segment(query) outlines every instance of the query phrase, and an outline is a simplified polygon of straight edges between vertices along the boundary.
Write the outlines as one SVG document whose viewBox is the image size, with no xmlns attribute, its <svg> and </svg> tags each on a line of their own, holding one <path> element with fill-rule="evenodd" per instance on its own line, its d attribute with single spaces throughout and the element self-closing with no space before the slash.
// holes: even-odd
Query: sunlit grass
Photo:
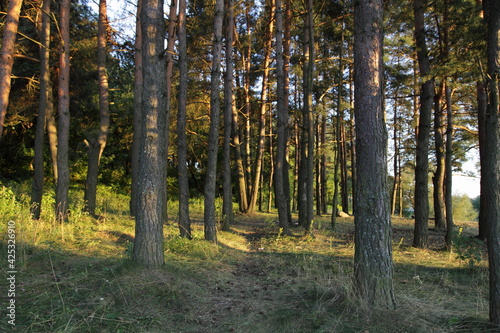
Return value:
<svg viewBox="0 0 500 333">
<path fill-rule="evenodd" d="M 128 214 L 128 197 L 114 192 L 112 188 L 98 187 L 98 220 L 81 212 L 83 191 L 71 191 L 70 222 L 63 224 L 56 223 L 52 212 L 53 196 L 49 193 L 44 198 L 42 220 L 32 221 L 29 214 L 27 186 L 4 187 L 0 207 L 1 221 L 15 220 L 17 230 L 17 253 L 16 264 L 18 268 L 17 329 L 28 332 L 327 332 L 495 332 L 487 323 L 488 306 L 487 259 L 472 262 L 459 258 L 456 250 L 445 252 L 443 234 L 431 231 L 433 249 L 423 250 L 411 247 L 412 220 L 394 218 L 393 256 L 395 265 L 394 279 L 398 308 L 393 311 L 378 309 L 368 315 L 352 290 L 354 243 L 353 218 L 338 218 L 335 231 L 330 227 L 330 216 L 316 217 L 313 233 L 307 235 L 301 227 L 293 227 L 291 236 L 284 236 L 276 224 L 277 214 L 237 215 L 231 232 L 218 232 L 218 246 L 203 240 L 202 201 L 192 200 L 193 241 L 179 238 L 175 201 L 170 201 L 168 207 L 169 220 L 164 227 L 166 265 L 154 270 L 145 270 L 134 265 L 130 260 L 134 234 L 134 220 Z M 460 222 L 466 235 L 475 235 L 475 224 Z M 6 224 L 2 223 L 0 234 L 4 240 Z M 484 256 L 484 248 L 479 246 L 473 249 Z M 3 241 L 0 254 L 5 257 L 6 245 Z M 5 332 L 9 328 L 3 320 L 0 330 Z"/>
</svg>

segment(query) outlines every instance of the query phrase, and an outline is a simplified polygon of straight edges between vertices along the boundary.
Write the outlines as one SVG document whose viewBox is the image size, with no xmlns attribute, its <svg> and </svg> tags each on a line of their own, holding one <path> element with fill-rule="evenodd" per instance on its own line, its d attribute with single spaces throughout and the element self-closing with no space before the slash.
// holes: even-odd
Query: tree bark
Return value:
<svg viewBox="0 0 500 333">
<path fill-rule="evenodd" d="M 379 306 L 391 309 L 396 307 L 393 286 L 393 273 L 391 231 L 391 224 L 387 186 L 387 134 L 385 124 L 383 106 L 383 6 L 381 0 L 359 0 L 355 6 L 354 45 L 354 66 L 356 133 L 356 148 L 357 154 L 356 163 L 357 178 L 355 228 L 355 243 L 354 276 L 356 289 L 361 298 L 370 306 Z"/>
<path fill-rule="evenodd" d="M 11 87 L 11 76 L 14 59 L 14 51 L 16 38 L 18 29 L 20 12 L 22 4 L 22 0 L 9 0 L 7 8 L 7 14 L 5 19 L 2 42 L 0 52 L 0 139 L 1 141 L 6 114 L 8 106 Z"/>
<path fill-rule="evenodd" d="M 192 239 L 191 228 L 191 222 L 189 214 L 189 188 L 188 177 L 187 154 L 186 119 L 188 84 L 188 69 L 187 46 L 186 17 L 186 0 L 179 0 L 178 30 L 179 48 L 179 73 L 180 71 L 179 84 L 178 106 L 177 121 L 178 170 L 179 194 L 179 225 L 181 237 Z"/>
<path fill-rule="evenodd" d="M 485 82 L 479 81 L 477 84 L 477 94 L 478 116 L 479 147 L 480 161 L 483 161 L 486 156 L 486 139 L 485 126 L 488 103 L 488 96 L 486 90 Z M 488 221 L 484 218 L 484 213 L 486 210 L 487 199 L 485 195 L 480 195 L 479 223 L 478 224 L 479 229 L 478 238 L 486 241 L 488 233 Z M 487 186 L 487 181 L 486 174 L 482 175 L 486 168 L 481 167 L 480 184 L 480 188 Z"/>
<path fill-rule="evenodd" d="M 206 240 L 216 243 L 217 239 L 215 208 L 217 165 L 218 141 L 220 113 L 220 95 L 219 97 L 220 86 L 222 47 L 222 30 L 224 10 L 224 0 L 216 0 L 214 19 L 214 32 L 212 56 L 211 85 L 210 108 L 210 123 L 208 143 L 208 156 L 204 196 L 204 235 Z"/>
<path fill-rule="evenodd" d="M 313 78 L 315 58 L 314 41 L 313 6 L 312 0 L 306 1 L 306 10 L 304 34 L 304 51 L 303 78 L 304 100 L 302 112 L 302 138 L 300 147 L 301 153 L 299 171 L 299 200 L 299 223 L 309 232 L 312 225 L 314 217 L 314 198 L 313 194 L 314 160 L 314 125 L 312 92 L 313 84 Z"/>
<path fill-rule="evenodd" d="M 255 211 L 257 200 L 259 196 L 261 175 L 263 166 L 263 161 L 265 148 L 266 130 L 266 116 L 268 108 L 268 97 L 269 77 L 269 73 L 272 60 L 271 56 L 272 40 L 272 35 L 274 27 L 273 11 L 274 9 L 274 0 L 270 0 L 269 18 L 264 47 L 263 71 L 261 93 L 261 103 L 259 121 L 259 137 L 258 141 L 257 154 L 255 162 L 254 174 L 250 199 L 248 210 L 248 213 L 252 213 Z"/>
<path fill-rule="evenodd" d="M 445 86 L 446 105 L 447 113 L 446 145 L 445 168 L 445 181 L 444 186 L 445 190 L 444 192 L 446 212 L 446 229 L 445 242 L 448 249 L 451 248 L 454 235 L 454 229 L 452 195 L 452 178 L 453 140 L 453 114 L 450 87 L 446 81 Z"/>
<path fill-rule="evenodd" d="M 167 122 L 166 93 L 167 95 L 165 70 L 166 66 L 164 52 L 165 22 L 163 12 L 163 0 L 143 0 L 140 17 L 142 40 L 143 77 L 142 98 L 142 133 L 140 142 L 138 182 L 139 180 L 138 202 L 136 215 L 135 236 L 133 255 L 133 261 L 143 266 L 154 267 L 164 264 L 163 243 L 163 224 L 166 219 L 166 150 Z"/>
<path fill-rule="evenodd" d="M 61 42 L 59 65 L 58 100 L 58 114 L 59 118 L 58 129 L 58 148 L 57 152 L 58 180 L 56 187 L 56 218 L 60 223 L 68 220 L 68 197 L 70 178 L 69 163 L 68 159 L 70 120 L 70 98 L 69 91 L 70 69 L 70 27 L 69 23 L 70 5 L 70 0 L 62 0 L 60 8 L 60 20 Z"/>
<path fill-rule="evenodd" d="M 138 209 L 139 177 L 139 159 L 142 131 L 142 99 L 143 77 L 142 43 L 141 19 L 142 3 L 143 0 L 138 0 L 136 18 L 136 31 L 134 47 L 135 51 L 134 58 L 134 115 L 133 138 L 131 150 L 131 185 L 130 210 L 130 216 L 136 216 Z"/>
<path fill-rule="evenodd" d="M 287 133 L 287 129 L 289 118 L 288 110 L 285 100 L 287 96 L 287 88 L 285 84 L 285 79 L 283 35 L 283 10 L 281 0 L 276 0 L 276 10 L 275 14 L 276 24 L 276 62 L 277 84 L 277 136 L 275 164 L 275 179 L 274 186 L 276 205 L 278 212 L 279 227 L 282 228 L 284 234 L 289 234 L 289 226 L 292 222 L 288 219 L 289 201 L 286 193 L 285 184 L 285 177 L 288 177 L 287 170 L 285 166 L 286 162 L 286 156 L 287 144 L 288 140 Z"/>
<path fill-rule="evenodd" d="M 50 75 L 50 0 L 43 0 L 41 6 L 38 10 L 37 17 L 37 28 L 40 40 L 40 85 L 39 108 L 37 120 L 34 151 L 35 155 L 34 160 L 34 173 L 32 187 L 31 202 L 30 206 L 32 219 L 40 219 L 42 201 L 44 186 L 44 140 L 46 124 L 46 115 L 54 110 L 49 111 L 48 109 L 53 107 L 48 94 L 52 94 Z"/>
<path fill-rule="evenodd" d="M 89 137 L 88 142 L 88 167 L 84 198 L 85 205 L 84 210 L 92 216 L 95 216 L 98 175 L 99 166 L 102 154 L 106 145 L 109 131 L 110 120 L 109 85 L 106 65 L 107 49 L 107 29 L 108 25 L 107 16 L 107 5 L 106 0 L 99 0 L 99 7 L 98 32 L 97 58 L 99 89 L 100 122 L 98 131 L 96 137 Z"/>
<path fill-rule="evenodd" d="M 484 213 L 482 217 L 488 221 L 488 236 L 487 243 L 488 247 L 490 296 L 490 322 L 500 326 L 500 191 L 500 153 L 499 98 L 499 92 L 500 36 L 500 2 L 492 0 L 483 0 L 487 25 L 487 48 L 488 70 L 487 83 L 488 95 L 488 104 L 485 123 L 485 147 L 481 162 L 481 174 L 487 181 L 481 184 L 481 196 L 485 197 Z"/>
<path fill-rule="evenodd" d="M 222 230 L 229 231 L 230 227 L 233 223 L 233 202 L 231 168 L 231 138 L 232 130 L 233 94 L 233 59 L 234 23 L 234 0 L 228 0 L 227 6 L 226 27 L 226 71 L 224 81 L 224 136 L 223 159 L 223 213 Z"/>
<path fill-rule="evenodd" d="M 434 118 L 434 130 L 435 146 L 436 168 L 433 177 L 433 193 L 435 228 L 443 230 L 445 229 L 445 220 L 446 216 L 445 211 L 445 166 L 445 153 L 444 130 L 444 113 L 442 109 L 442 102 L 445 83 L 444 79 L 435 95 Z"/>
<path fill-rule="evenodd" d="M 415 36 L 420 76 L 424 81 L 421 87 L 420 98 L 420 110 L 416 152 L 415 183 L 415 223 L 413 245 L 420 248 L 428 248 L 428 217 L 429 213 L 428 192 L 429 146 L 429 141 L 431 124 L 432 106 L 434 91 L 434 80 L 427 78 L 430 74 L 430 62 L 426 43 L 424 19 L 424 6 L 425 0 L 414 0 L 415 32 Z"/>
</svg>

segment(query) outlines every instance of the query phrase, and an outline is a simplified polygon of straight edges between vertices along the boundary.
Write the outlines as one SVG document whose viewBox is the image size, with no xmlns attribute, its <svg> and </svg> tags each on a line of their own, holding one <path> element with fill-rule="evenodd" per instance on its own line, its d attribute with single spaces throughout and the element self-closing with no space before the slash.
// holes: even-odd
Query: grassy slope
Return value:
<svg viewBox="0 0 500 333">
<path fill-rule="evenodd" d="M 39 222 L 30 221 L 22 195 L 6 207 L 0 207 L 1 221 L 15 220 L 17 229 L 16 331 L 23 332 L 385 332 L 495 332 L 487 324 L 487 270 L 484 258 L 471 267 L 466 260 L 457 259 L 457 252 L 441 251 L 443 234 L 431 231 L 434 249 L 420 250 L 410 247 L 412 220 L 394 218 L 394 234 L 395 286 L 399 308 L 395 311 L 376 310 L 371 316 L 365 313 L 351 290 L 352 259 L 354 250 L 352 218 L 340 219 L 335 232 L 329 227 L 329 217 L 317 218 L 314 237 L 304 237 L 301 228 L 293 228 L 294 237 L 282 237 L 275 225 L 275 215 L 238 216 L 232 232 L 219 234 L 220 243 L 218 247 L 202 240 L 201 211 L 193 213 L 195 240 L 187 241 L 179 238 L 175 220 L 175 208 L 170 206 L 172 221 L 165 228 L 166 243 L 165 247 L 166 265 L 158 270 L 146 271 L 132 265 L 128 259 L 135 223 L 126 215 L 127 198 L 106 190 L 101 195 L 101 213 L 105 218 L 97 221 L 78 213 L 78 203 L 73 204 L 72 222 L 65 225 L 55 225 L 48 214 Z M 8 330 L 3 305 L 0 331 Z M 482 248 L 475 246 L 465 257 L 482 254 Z M 473 224 L 465 224 L 464 233 L 474 234 Z M 6 244 L 3 240 L 0 258 L 6 258 Z M 0 235 L 5 236 L 6 223 L 1 222 Z M 465 248 L 467 238 L 462 237 L 461 248 Z M 7 269 L 4 263 L 1 268 L 4 273 Z"/>
</svg>

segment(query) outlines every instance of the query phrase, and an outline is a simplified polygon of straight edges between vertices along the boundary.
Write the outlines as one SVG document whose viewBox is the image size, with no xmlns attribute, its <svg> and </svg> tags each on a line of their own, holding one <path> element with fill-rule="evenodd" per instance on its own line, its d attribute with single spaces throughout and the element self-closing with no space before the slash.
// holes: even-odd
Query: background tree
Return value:
<svg viewBox="0 0 500 333">
<path fill-rule="evenodd" d="M 100 121 L 98 131 L 91 131 L 87 139 L 88 145 L 88 165 L 84 198 L 85 205 L 84 210 L 88 212 L 91 216 L 95 216 L 97 187 L 100 161 L 106 145 L 109 131 L 110 121 L 109 87 L 106 62 L 107 52 L 108 29 L 107 8 L 107 4 L 106 0 L 99 0 L 99 7 L 98 29 L 97 44 L 97 61 L 98 73 Z"/>
<path fill-rule="evenodd" d="M 224 78 L 224 131 L 223 154 L 223 213 L 222 230 L 229 231 L 230 227 L 233 223 L 233 201 L 231 157 L 231 139 L 232 129 L 233 107 L 233 69 L 234 15 L 234 1 L 228 0 L 226 8 L 226 46 L 225 50 L 226 56 L 225 62 L 226 66 L 226 72 Z"/>
<path fill-rule="evenodd" d="M 205 239 L 217 243 L 217 238 L 215 207 L 216 186 L 217 168 L 218 140 L 218 134 L 220 114 L 220 98 L 219 93 L 220 85 L 222 46 L 222 29 L 224 13 L 224 0 L 216 0 L 214 19 L 214 31 L 212 55 L 212 65 L 210 91 L 210 127 L 208 141 L 207 167 L 205 184 L 204 199 L 205 199 L 204 206 Z"/>
<path fill-rule="evenodd" d="M 419 74 L 423 81 L 420 92 L 419 122 L 418 126 L 416 150 L 415 183 L 415 224 L 413 245 L 417 247 L 424 248 L 428 247 L 428 217 L 429 213 L 428 192 L 429 149 L 429 143 L 431 123 L 432 105 L 434 94 L 434 81 L 429 76 L 431 73 L 430 63 L 425 33 L 425 0 L 414 0 L 415 36 L 419 69 Z"/>
<path fill-rule="evenodd" d="M 69 0 L 62 0 L 60 6 L 60 24 L 61 41 L 59 61 L 58 92 L 58 139 L 57 158 L 58 180 L 56 186 L 56 206 L 55 208 L 57 220 L 61 222 L 66 221 L 68 217 L 68 197 L 70 178 L 70 174 L 68 154 L 69 148 L 70 114 L 70 93 L 69 89 L 70 71 L 70 8 L 71 4 Z"/>
<path fill-rule="evenodd" d="M 189 215 L 189 186 L 188 179 L 187 156 L 186 119 L 186 106 L 188 95 L 188 71 L 186 19 L 186 0 L 179 0 L 178 28 L 179 54 L 179 84 L 178 103 L 177 126 L 178 169 L 179 195 L 179 225 L 181 237 L 191 238 L 191 223 Z"/>
<path fill-rule="evenodd" d="M 354 67 L 356 132 L 356 148 L 357 156 L 356 160 L 357 182 L 356 197 L 354 274 L 356 289 L 360 296 L 370 305 L 377 305 L 389 308 L 395 308 L 395 299 L 393 287 L 393 274 L 390 213 L 389 206 L 389 197 L 387 191 L 387 165 L 386 156 L 387 135 L 383 113 L 383 89 L 382 84 L 383 68 L 382 61 L 383 33 L 383 6 L 381 0 L 361 0 L 355 5 L 354 30 Z"/>
<path fill-rule="evenodd" d="M 1 49 L 0 50 L 1 57 L 0 58 L 0 140 L 2 137 L 3 129 L 8 105 L 11 87 L 11 78 L 12 68 L 14 61 L 14 51 L 18 28 L 20 12 L 23 1 L 21 0 L 8 0 L 7 15 L 5 19 Z"/>
<path fill-rule="evenodd" d="M 51 0 L 43 0 L 39 9 L 37 16 L 37 27 L 41 45 L 40 46 L 40 91 L 39 104 L 36 128 L 35 143 L 34 151 L 35 155 L 34 160 L 34 170 L 31 200 L 30 204 L 32 217 L 35 219 L 40 219 L 41 208 L 44 186 L 44 140 L 46 125 L 46 120 L 53 114 L 53 104 L 52 89 L 50 75 L 50 15 L 51 11 L 50 4 Z"/>
</svg>

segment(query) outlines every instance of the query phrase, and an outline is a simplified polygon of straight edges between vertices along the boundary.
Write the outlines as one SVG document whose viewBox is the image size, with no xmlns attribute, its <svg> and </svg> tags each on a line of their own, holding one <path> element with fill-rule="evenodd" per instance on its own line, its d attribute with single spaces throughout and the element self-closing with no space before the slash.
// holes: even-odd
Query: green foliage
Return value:
<svg viewBox="0 0 500 333">
<path fill-rule="evenodd" d="M 472 200 L 466 195 L 462 195 L 458 196 L 453 196 L 452 200 L 453 210 L 453 216 L 454 220 L 463 221 L 477 221 L 479 212 L 475 208 Z"/>
</svg>

